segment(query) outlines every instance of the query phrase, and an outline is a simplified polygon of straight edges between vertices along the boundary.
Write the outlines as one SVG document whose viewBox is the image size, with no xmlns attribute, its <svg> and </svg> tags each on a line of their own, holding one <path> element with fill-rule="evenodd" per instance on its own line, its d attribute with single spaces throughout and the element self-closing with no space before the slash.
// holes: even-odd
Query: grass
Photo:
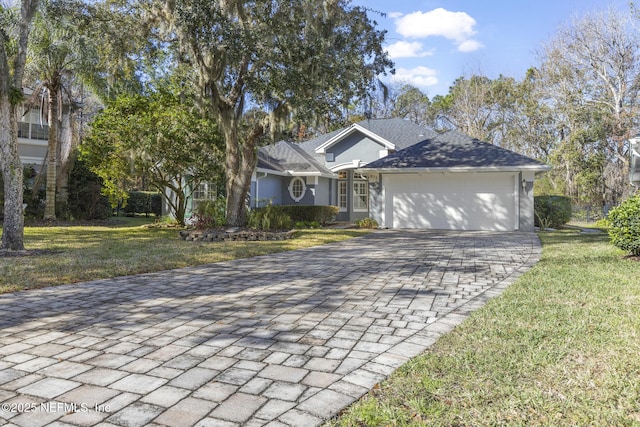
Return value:
<svg viewBox="0 0 640 427">
<path fill-rule="evenodd" d="M 461 426 L 528 425 L 563 426 L 640 425 L 640 262 L 629 258 L 609 244 L 606 233 L 590 235 L 561 231 L 540 234 L 544 249 L 541 261 L 502 294 L 473 315 L 451 333 L 444 336 L 430 349 L 401 368 L 379 387 L 349 408 L 339 418 L 328 422 L 329 426 Z"/>
<path fill-rule="evenodd" d="M 187 242 L 179 239 L 177 229 L 157 228 L 147 228 L 142 225 L 147 222 L 144 218 L 133 218 L 120 225 L 109 226 L 25 227 L 25 247 L 29 250 L 47 250 L 44 255 L 17 257 L 0 257 L 0 293 L 127 275 L 205 264 L 314 246 L 362 235 L 366 231 L 326 229 L 301 230 L 294 239 L 283 241 L 245 242 Z"/>
</svg>

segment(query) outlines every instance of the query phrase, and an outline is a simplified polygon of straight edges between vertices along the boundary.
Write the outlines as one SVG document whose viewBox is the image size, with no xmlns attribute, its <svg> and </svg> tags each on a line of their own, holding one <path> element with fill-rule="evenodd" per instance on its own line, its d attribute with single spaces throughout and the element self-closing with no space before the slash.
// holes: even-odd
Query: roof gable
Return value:
<svg viewBox="0 0 640 427">
<path fill-rule="evenodd" d="M 355 123 L 341 131 L 315 149 L 315 153 L 322 154 L 326 153 L 326 150 L 342 141 L 349 136 L 357 132 L 360 132 L 370 139 L 390 150 L 396 150 L 396 145 L 357 123 Z"/>
<path fill-rule="evenodd" d="M 426 128 L 404 119 L 396 118 L 391 119 L 368 119 L 355 123 L 360 127 L 395 145 L 397 151 L 398 150 L 411 146 L 427 138 L 439 135 L 433 130 Z M 298 144 L 301 148 L 310 153 L 316 154 L 316 149 L 341 133 L 351 128 L 347 127 L 311 139 Z"/>
</svg>

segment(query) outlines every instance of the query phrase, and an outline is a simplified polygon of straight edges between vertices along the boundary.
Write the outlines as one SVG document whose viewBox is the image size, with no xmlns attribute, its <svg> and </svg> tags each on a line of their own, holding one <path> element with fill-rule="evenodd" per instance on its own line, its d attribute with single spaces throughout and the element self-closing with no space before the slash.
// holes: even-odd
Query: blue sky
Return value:
<svg viewBox="0 0 640 427">
<path fill-rule="evenodd" d="M 521 79 L 528 68 L 537 64 L 536 51 L 555 34 L 558 27 L 569 22 L 573 16 L 596 10 L 603 10 L 610 6 L 623 11 L 629 11 L 628 0 L 394 0 L 353 0 L 353 5 L 359 5 L 385 13 L 385 17 L 375 14 L 370 14 L 379 27 L 388 30 L 386 46 L 396 65 L 397 74 L 393 79 L 414 84 L 431 97 L 446 94 L 454 80 L 460 76 L 481 73 L 493 79 L 501 74 Z"/>
</svg>

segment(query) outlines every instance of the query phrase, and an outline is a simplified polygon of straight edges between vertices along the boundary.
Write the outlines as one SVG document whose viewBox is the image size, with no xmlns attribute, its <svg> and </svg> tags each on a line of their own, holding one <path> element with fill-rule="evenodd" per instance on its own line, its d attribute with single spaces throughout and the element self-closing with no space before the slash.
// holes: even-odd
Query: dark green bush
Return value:
<svg viewBox="0 0 640 427">
<path fill-rule="evenodd" d="M 249 213 L 248 224 L 249 228 L 257 229 L 265 231 L 282 230 L 291 228 L 292 222 L 291 218 L 277 206 L 268 205 L 266 207 L 254 209 Z"/>
<path fill-rule="evenodd" d="M 609 226 L 608 232 L 611 239 L 612 244 L 625 251 L 636 256 L 640 255 L 640 194 L 628 199 L 618 206 L 610 210 L 607 217 L 607 222 Z"/>
<path fill-rule="evenodd" d="M 569 222 L 571 218 L 571 201 L 567 196 L 546 195 L 542 196 L 534 196 L 534 203 L 535 225 L 542 228 L 557 228 Z"/>
<path fill-rule="evenodd" d="M 108 198 L 101 194 L 101 181 L 99 177 L 88 169 L 82 161 L 76 160 L 70 174 L 68 186 L 68 209 L 71 216 L 76 219 L 92 220 L 95 219 L 101 220 L 110 218 L 113 214 Z"/>
<path fill-rule="evenodd" d="M 317 205 L 319 206 L 299 205 L 285 205 L 281 206 L 273 206 L 277 209 L 286 214 L 295 222 L 303 222 L 310 223 L 317 222 L 324 225 L 325 224 L 333 221 L 335 217 L 339 212 L 339 208 L 335 206 Z"/>
<path fill-rule="evenodd" d="M 132 216 L 136 214 L 144 214 L 148 217 L 150 213 L 158 217 L 161 216 L 162 197 L 160 193 L 156 192 L 140 191 L 132 191 L 128 193 L 128 197 L 127 202 L 123 209 L 126 214 Z"/>
</svg>

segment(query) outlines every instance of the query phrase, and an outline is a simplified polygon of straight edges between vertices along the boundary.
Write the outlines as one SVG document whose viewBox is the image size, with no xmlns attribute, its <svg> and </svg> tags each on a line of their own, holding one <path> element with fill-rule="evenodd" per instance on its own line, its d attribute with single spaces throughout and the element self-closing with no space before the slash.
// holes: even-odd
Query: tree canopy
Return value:
<svg viewBox="0 0 640 427">
<path fill-rule="evenodd" d="M 135 187 L 137 182 L 143 181 L 160 192 L 170 210 L 170 214 L 180 223 L 184 225 L 188 199 L 201 181 L 219 181 L 222 173 L 222 143 L 216 124 L 202 115 L 195 106 L 193 97 L 183 93 L 172 93 L 160 90 L 147 95 L 122 95 L 109 102 L 107 107 L 95 118 L 90 132 L 81 148 L 82 158 L 103 181 L 103 193 L 108 196 L 113 206 L 126 201 L 127 191 Z"/>
<path fill-rule="evenodd" d="M 257 161 L 256 149 L 262 139 L 274 137 L 287 121 L 306 123 L 333 115 L 355 100 L 365 98 L 371 89 L 376 76 L 385 73 L 392 65 L 382 47 L 385 32 L 377 30 L 364 9 L 350 6 L 346 0 L 286 0 L 275 2 L 268 0 L 241 1 L 178 0 L 165 2 L 158 0 L 152 7 L 167 41 L 175 38 L 179 59 L 191 65 L 197 74 L 197 84 L 205 101 L 209 103 L 225 140 L 225 162 L 228 224 L 243 225 L 245 218 L 245 202 L 250 186 L 250 180 Z M 247 110 L 262 111 L 262 115 L 247 116 Z"/>
</svg>

